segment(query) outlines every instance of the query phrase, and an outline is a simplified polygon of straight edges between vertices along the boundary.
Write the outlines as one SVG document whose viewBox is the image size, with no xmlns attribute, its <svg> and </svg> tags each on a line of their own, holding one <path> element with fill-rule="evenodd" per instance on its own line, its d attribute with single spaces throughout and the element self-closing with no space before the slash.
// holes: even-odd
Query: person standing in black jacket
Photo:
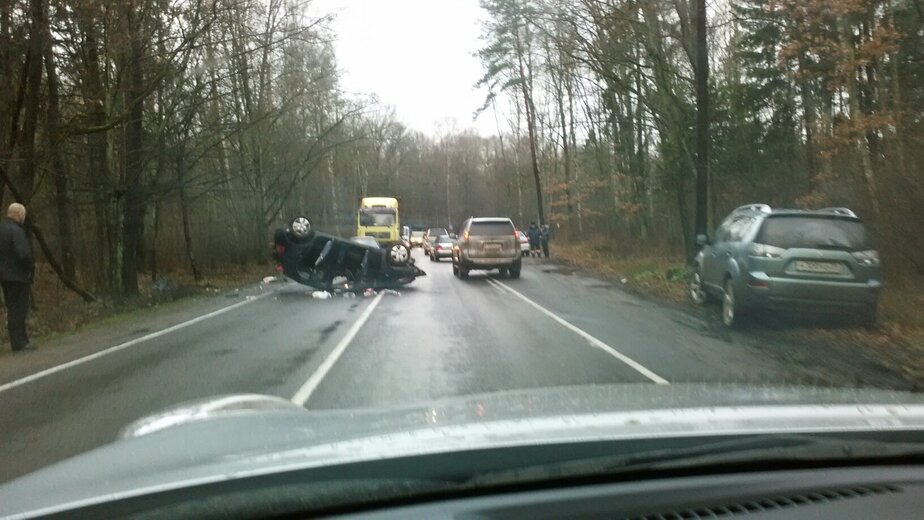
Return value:
<svg viewBox="0 0 924 520">
<path fill-rule="evenodd" d="M 7 308 L 7 318 L 10 341 L 12 350 L 17 351 L 35 348 L 30 345 L 27 332 L 26 321 L 29 306 L 30 288 L 34 274 L 34 260 L 28 235 L 23 227 L 26 216 L 26 208 L 22 204 L 14 203 L 9 206 L 6 219 L 0 222 L 0 282 Z"/>
</svg>

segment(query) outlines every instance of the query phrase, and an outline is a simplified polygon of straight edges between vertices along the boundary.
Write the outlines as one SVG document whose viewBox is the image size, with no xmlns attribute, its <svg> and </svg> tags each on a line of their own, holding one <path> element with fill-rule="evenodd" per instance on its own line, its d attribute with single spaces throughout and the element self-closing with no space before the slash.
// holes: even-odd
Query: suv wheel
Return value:
<svg viewBox="0 0 924 520">
<path fill-rule="evenodd" d="M 725 283 L 722 304 L 722 321 L 725 326 L 729 328 L 737 328 L 740 324 L 741 318 L 734 291 L 732 279 L 729 278 Z"/>
<path fill-rule="evenodd" d="M 878 306 L 872 306 L 860 317 L 862 326 L 868 330 L 876 330 L 878 323 Z"/>
<path fill-rule="evenodd" d="M 410 250 L 403 244 L 393 244 L 388 251 L 388 257 L 391 264 L 395 266 L 402 266 L 407 264 L 410 259 Z"/>
<path fill-rule="evenodd" d="M 522 265 L 521 261 L 518 261 L 512 265 L 508 270 L 509 276 L 513 279 L 517 279 L 520 277 Z"/>
<path fill-rule="evenodd" d="M 698 270 L 695 270 L 691 276 L 689 287 L 689 294 L 692 302 L 697 305 L 703 305 L 707 302 L 708 298 L 701 276 Z"/>
</svg>

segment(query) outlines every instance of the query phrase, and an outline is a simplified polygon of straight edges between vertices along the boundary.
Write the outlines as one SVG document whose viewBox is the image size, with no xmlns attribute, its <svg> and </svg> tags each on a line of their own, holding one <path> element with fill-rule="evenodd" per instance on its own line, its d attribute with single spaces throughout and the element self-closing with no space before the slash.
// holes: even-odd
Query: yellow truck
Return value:
<svg viewBox="0 0 924 520">
<path fill-rule="evenodd" d="M 382 246 L 393 244 L 401 242 L 401 230 L 398 199 L 389 197 L 365 197 L 360 200 L 360 205 L 357 216 L 357 236 L 365 236 L 372 237 Z"/>
</svg>

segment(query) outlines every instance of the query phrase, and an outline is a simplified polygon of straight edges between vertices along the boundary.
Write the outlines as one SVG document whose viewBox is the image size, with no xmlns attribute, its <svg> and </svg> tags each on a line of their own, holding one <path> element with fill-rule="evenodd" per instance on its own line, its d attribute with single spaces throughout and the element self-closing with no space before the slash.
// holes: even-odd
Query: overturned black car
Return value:
<svg viewBox="0 0 924 520">
<path fill-rule="evenodd" d="M 325 290 L 361 291 L 369 288 L 376 289 L 392 288 L 410 283 L 419 276 L 426 276 L 425 272 L 415 266 L 408 247 L 401 242 L 386 247 L 342 238 L 312 230 L 310 222 L 306 217 L 297 217 L 287 227 L 277 229 L 274 235 L 274 246 L 273 257 L 281 267 L 284 274 L 298 283 Z"/>
</svg>

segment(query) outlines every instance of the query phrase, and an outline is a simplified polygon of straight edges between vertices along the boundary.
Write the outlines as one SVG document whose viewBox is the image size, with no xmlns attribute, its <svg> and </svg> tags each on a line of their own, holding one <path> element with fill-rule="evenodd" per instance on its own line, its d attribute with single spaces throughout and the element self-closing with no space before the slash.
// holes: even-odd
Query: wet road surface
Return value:
<svg viewBox="0 0 924 520">
<path fill-rule="evenodd" d="M 607 282 L 574 273 L 542 260 L 525 259 L 521 279 L 511 280 L 492 273 L 474 272 L 467 282 L 453 277 L 449 260 L 433 263 L 416 251 L 417 262 L 429 274 L 394 295 L 313 300 L 310 289 L 291 283 L 274 284 L 242 294 L 238 300 L 215 298 L 153 327 L 134 330 L 137 323 L 113 323 L 92 350 L 104 352 L 86 360 L 75 346 L 71 357 L 82 360 L 68 366 L 58 359 L 39 375 L 0 373 L 0 482 L 112 441 L 125 425 L 143 416 L 188 400 L 234 393 L 262 393 L 293 400 L 309 409 L 370 408 L 426 401 L 446 397 L 505 390 L 564 385 L 622 383 L 655 384 L 710 381 L 783 383 L 803 381 L 816 367 L 788 363 L 773 354 L 773 346 L 724 334 L 713 320 L 632 295 Z M 138 334 L 121 337 L 115 331 L 126 328 Z"/>
</svg>

